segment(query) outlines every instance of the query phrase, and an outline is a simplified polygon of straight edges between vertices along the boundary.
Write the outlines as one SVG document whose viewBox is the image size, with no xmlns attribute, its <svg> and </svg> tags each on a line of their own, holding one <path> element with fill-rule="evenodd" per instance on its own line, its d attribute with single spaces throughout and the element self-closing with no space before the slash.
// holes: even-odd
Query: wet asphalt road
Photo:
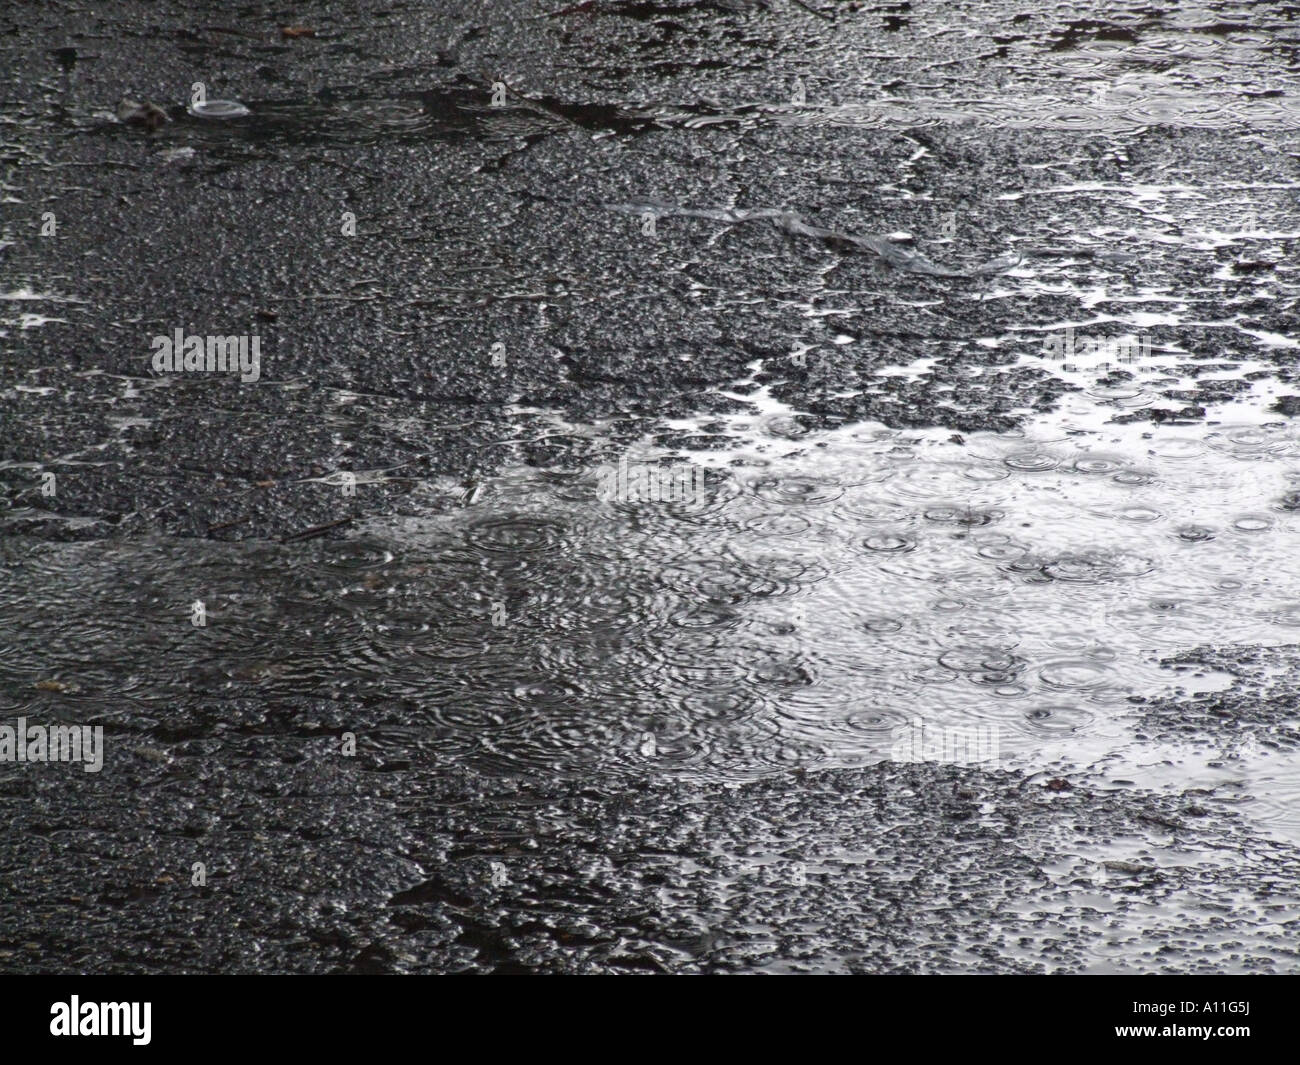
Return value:
<svg viewBox="0 0 1300 1065">
<path fill-rule="evenodd" d="M 456 510 L 507 461 L 580 469 L 636 439 L 707 452 L 729 442 L 721 422 L 757 386 L 801 409 L 801 431 L 866 421 L 971 434 L 1051 411 L 1069 383 L 1020 357 L 1077 305 L 1063 289 L 1007 299 L 1004 278 L 1027 263 L 1076 263 L 1113 286 L 1197 294 L 1208 319 L 1237 315 L 1254 334 L 1296 335 L 1296 300 L 1259 291 L 1261 272 L 1289 283 L 1295 241 L 1279 238 L 1253 258 L 1184 240 L 1139 194 L 1094 199 L 1050 193 L 1063 185 L 1199 184 L 1239 171 L 1278 232 L 1296 229 L 1295 11 L 1283 5 L 1208 5 L 1202 16 L 1031 5 L 708 3 L 356 3 L 303 5 L 293 16 L 313 35 L 284 36 L 276 19 L 218 4 L 167 3 L 98 10 L 59 2 L 0 16 L 0 159 L 3 163 L 0 508 L 9 607 L 55 541 L 204 544 L 348 538 L 350 523 Z M 391 719 L 348 694 L 268 702 L 247 677 L 221 698 L 177 703 L 176 716 L 97 700 L 117 755 L 103 774 L 0 765 L 0 794 L 13 827 L 0 844 L 0 969 L 17 972 L 864 971 L 870 972 L 1295 971 L 1300 856 L 1218 799 L 1060 767 L 1059 776 L 928 765 L 789 772 L 749 783 L 492 776 L 383 738 Z M 1271 650 L 1259 681 L 1250 647 L 1191 659 L 1245 678 L 1227 694 L 1135 704 L 1148 734 L 1225 746 L 1245 732 L 1274 745 L 1294 709 L 1295 648 Z M 1152 323 L 1153 341 L 1224 359 L 1228 378 L 1166 392 L 1131 418 L 1192 425 L 1259 373 L 1292 391 L 1295 359 L 1287 347 L 1255 351 L 1241 332 Z M 150 339 L 175 331 L 262 337 L 260 382 L 153 374 Z M 1135 83 L 1121 110 L 1145 107 L 1141 78 L 1169 72 L 1179 48 L 1230 44 L 1222 58 L 1174 74 L 1207 91 L 1181 110 L 1098 129 L 1076 110 Z M 5 716 L 87 713 L 71 691 L 31 685 L 47 671 L 11 613 Z M 186 113 L 195 82 L 252 112 L 226 122 Z M 169 119 L 154 131 L 114 120 L 121 96 L 161 105 Z M 853 388 L 921 350 L 934 361 L 927 376 Z M 94 669 L 129 676 L 138 651 L 101 651 Z M 342 470 L 391 472 L 355 495 L 338 491 Z M 799 223 L 718 217 L 733 209 L 781 211 Z M 160 581 L 132 601 L 136 610 L 172 594 Z M 340 733 L 361 733 L 357 758 L 338 755 Z M 1022 350 L 980 342 L 1028 330 Z M 855 293 L 855 314 L 835 313 L 844 290 Z"/>
<path fill-rule="evenodd" d="M 987 121 L 857 124 L 833 111 L 884 96 L 1059 99 L 1042 122 L 1092 98 L 1119 57 L 1063 68 L 1070 44 L 1111 39 L 1087 19 L 924 8 L 904 17 L 844 5 L 832 22 L 792 5 L 605 4 L 547 18 L 545 5 L 485 5 L 470 18 L 432 5 L 314 8 L 315 38 L 282 39 L 271 22 L 232 23 L 221 6 L 157 5 L 132 16 L 54 7 L 13 20 L 6 46 L 7 273 L 37 293 L 66 297 L 31 308 L 57 321 L 6 336 L 11 380 L 35 391 L 6 392 L 6 460 L 66 464 L 56 506 L 43 505 L 31 466 L 4 478 L 10 506 L 41 504 L 16 527 L 59 538 L 146 533 L 276 538 L 351 516 L 340 494 L 305 481 L 347 467 L 463 479 L 494 470 L 509 439 L 533 462 L 589 459 L 516 409 L 552 410 L 582 423 L 607 418 L 612 441 L 651 435 L 691 448 L 716 446 L 708 431 L 673 433 L 663 419 L 741 407 L 712 391 L 744 378 L 756 358 L 772 362 L 758 380 L 803 407 L 814 425 L 869 418 L 893 425 L 1010 428 L 1028 410 L 1048 410 L 1064 386 L 1058 378 L 978 339 L 1057 320 L 1067 304 L 1051 297 L 981 299 L 997 278 L 936 278 L 893 267 L 876 255 L 790 235 L 762 222 L 728 226 L 668 215 L 645 237 L 642 218 L 607 209 L 628 203 L 783 209 L 847 234 L 913 233 L 919 251 L 953 270 L 972 269 L 1010 253 L 1067 253 L 1073 237 L 1109 226 L 1160 226 L 1124 196 L 1109 204 L 1032 193 L 1062 182 L 1155 182 L 1175 171 L 1188 185 L 1236 169 L 1265 188 L 1265 209 L 1294 212 L 1282 187 L 1295 179 L 1295 129 L 1261 111 L 1269 147 L 1252 142 L 1249 105 L 1288 69 L 1276 28 L 1223 98 L 1235 108 L 1218 128 L 1180 121 L 1112 138 L 1059 128 L 1001 128 Z M 259 388 L 172 376 L 149 388 L 151 339 L 179 328 L 203 335 L 259 334 L 263 348 Z M 1109 276 L 1196 292 L 1233 254 L 1115 239 Z M 937 360 L 928 377 L 848 400 L 837 393 L 920 345 Z M 1251 301 L 1251 286 L 1226 280 L 1207 295 L 1241 302 L 1256 328 L 1283 335 L 1296 324 L 1292 302 Z M 248 121 L 199 120 L 183 111 L 195 83 L 254 109 Z M 164 104 L 173 119 L 154 133 L 111 119 L 121 96 Z M 365 494 L 364 514 L 425 512 L 402 481 Z M 1140 416 L 1162 420 L 1202 416 L 1205 394 L 1173 394 Z M 825 315 L 843 287 L 864 301 L 850 322 Z M 1232 335 L 1195 333 L 1195 344 L 1240 353 Z M 67 72 L 49 50 L 57 40 L 78 51 Z M 1185 341 L 1193 330 L 1153 328 L 1156 343 Z M 844 333 L 861 341 L 847 357 L 832 342 Z M 1001 26 L 1008 40 L 993 49 L 976 45 Z M 821 348 L 800 366 L 788 355 L 808 344 Z M 810 116 L 787 105 L 801 83 Z M 45 210 L 59 223 L 56 237 L 40 236 Z M 1213 40 L 1214 23 L 1177 36 Z M 491 107 L 495 84 L 508 86 L 503 107 Z M 1259 26 L 1286 26 L 1257 8 Z M 1276 372 L 1291 380 L 1289 351 Z"/>
</svg>

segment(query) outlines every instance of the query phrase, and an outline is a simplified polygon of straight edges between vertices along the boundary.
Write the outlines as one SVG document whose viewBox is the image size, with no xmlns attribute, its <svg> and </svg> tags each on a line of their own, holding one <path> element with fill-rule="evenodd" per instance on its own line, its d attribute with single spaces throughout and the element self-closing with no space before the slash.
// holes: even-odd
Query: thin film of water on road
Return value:
<svg viewBox="0 0 1300 1065">
<path fill-rule="evenodd" d="M 1203 10 L 1008 11 L 995 4 L 838 10 L 728 3 L 586 4 L 528 16 L 405 9 L 400 35 L 361 15 L 294 45 L 182 27 L 184 81 L 213 80 L 206 102 L 112 100 L 177 80 L 171 46 L 140 52 L 146 85 L 75 80 L 109 69 L 111 30 L 0 116 L 8 161 L 0 251 L 22 251 L 25 268 L 0 287 L 0 329 L 19 371 L 0 384 L 17 440 L 0 463 L 0 719 L 104 724 L 113 772 L 86 780 L 0 772 L 0 790 L 22 813 L 6 875 L 27 887 L 30 854 L 58 855 L 25 907 L 50 929 L 97 890 L 123 930 L 109 963 L 358 970 L 573 967 L 932 970 L 1004 964 L 1022 971 L 1292 967 L 1300 739 L 1293 651 L 1300 645 L 1300 395 L 1295 383 L 1297 89 L 1290 8 L 1222 3 Z M 150 336 L 182 326 L 225 337 L 242 321 L 266 340 L 266 371 L 254 388 L 147 367 Z M 172 876 L 198 848 L 223 876 L 203 939 Z M 64 236 L 30 248 L 19 214 L 56 206 Z M 0 937 L 0 961 L 38 937 L 16 923 Z M 72 938 L 50 940 L 52 958 L 92 957 Z"/>
<path fill-rule="evenodd" d="M 701 504 L 598 499 L 598 473 L 516 467 L 478 488 L 471 503 L 427 518 L 376 522 L 346 541 L 308 544 L 10 545 L 5 618 L 9 649 L 37 646 L 28 688 L 3 709 L 12 714 L 48 713 L 54 701 L 40 682 L 57 677 L 60 711 L 84 719 L 96 707 L 164 737 L 178 738 L 164 708 L 184 706 L 189 731 L 240 727 L 242 697 L 255 695 L 268 709 L 243 727 L 276 729 L 275 708 L 318 698 L 362 705 L 385 758 L 459 759 L 499 773 L 585 773 L 651 769 L 713 783 L 793 770 L 945 755 L 930 743 L 954 729 L 995 745 L 972 758 L 1034 769 L 1103 766 L 1110 777 L 1144 784 L 1241 782 L 1265 823 L 1294 838 L 1298 827 L 1283 798 L 1297 789 L 1295 760 L 1230 738 L 1210 753 L 1135 741 L 1132 696 L 1222 691 L 1232 678 L 1208 669 L 1161 669 L 1159 659 L 1206 644 L 1290 645 L 1300 629 L 1300 579 L 1292 560 L 1300 480 L 1300 432 L 1282 420 L 1244 420 L 1166 427 L 1101 425 L 1095 397 L 1072 394 L 1062 412 L 1014 434 L 909 432 L 868 425 L 811 433 L 771 401 L 729 425 L 734 449 L 674 456 L 707 467 Z M 208 625 L 179 636 L 168 588 L 180 582 L 208 604 Z M 629 467 L 656 468 L 649 446 Z"/>
</svg>

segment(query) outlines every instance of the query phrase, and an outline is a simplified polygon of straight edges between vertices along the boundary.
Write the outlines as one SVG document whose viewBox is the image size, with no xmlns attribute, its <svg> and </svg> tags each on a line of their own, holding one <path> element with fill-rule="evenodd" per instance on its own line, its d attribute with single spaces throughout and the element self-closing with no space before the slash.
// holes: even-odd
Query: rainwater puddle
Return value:
<svg viewBox="0 0 1300 1065">
<path fill-rule="evenodd" d="M 0 618 L 0 637 L 15 668 L 0 713 L 35 714 L 55 697 L 37 683 L 58 677 L 63 706 L 88 705 L 144 731 L 168 716 L 199 723 L 225 702 L 252 695 L 269 707 L 306 700 L 342 701 L 368 720 L 403 724 L 399 741 L 426 758 L 457 758 L 500 773 L 583 774 L 651 769 L 709 782 L 890 759 L 944 759 L 1031 769 L 1063 762 L 1152 785 L 1172 759 L 1183 783 L 1221 784 L 1224 770 L 1134 738 L 1131 696 L 1222 691 L 1232 678 L 1214 671 L 1171 673 L 1158 660 L 1205 644 L 1288 645 L 1300 630 L 1300 573 L 1293 564 L 1297 514 L 1278 503 L 1300 483 L 1300 436 L 1286 424 L 1069 428 L 1093 412 L 1085 395 L 1063 413 L 1012 434 L 973 433 L 957 444 L 942 433 L 897 431 L 869 423 L 790 439 L 775 405 L 731 450 L 669 456 L 646 450 L 587 472 L 509 467 L 451 513 L 369 523 L 346 540 L 297 544 L 184 542 L 67 544 L 5 542 Z M 1300 778 L 1295 758 L 1257 750 L 1233 758 L 1244 812 L 1275 831 L 1300 839 L 1291 801 Z M 191 624 L 192 602 L 204 602 L 205 626 Z"/>
</svg>

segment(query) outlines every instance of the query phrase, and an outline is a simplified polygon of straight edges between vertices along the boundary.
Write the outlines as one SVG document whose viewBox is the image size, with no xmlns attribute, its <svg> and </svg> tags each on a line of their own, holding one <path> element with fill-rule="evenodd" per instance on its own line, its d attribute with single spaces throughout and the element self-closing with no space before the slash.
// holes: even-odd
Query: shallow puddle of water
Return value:
<svg viewBox="0 0 1300 1065">
<path fill-rule="evenodd" d="M 1298 778 L 1294 758 L 1239 751 L 1228 770 L 1134 741 L 1131 695 L 1222 690 L 1232 678 L 1206 670 L 1171 673 L 1158 659 L 1205 644 L 1292 645 L 1300 632 L 1300 574 L 1291 563 L 1298 514 L 1285 503 L 1300 482 L 1300 430 L 1272 420 L 1165 427 L 1104 425 L 1092 396 L 1073 394 L 1062 412 L 1010 434 L 947 435 L 863 425 L 822 433 L 801 431 L 795 413 L 760 395 L 756 414 L 730 418 L 734 449 L 671 457 L 680 470 L 701 464 L 699 499 L 672 503 L 619 497 L 618 465 L 580 472 L 513 467 L 479 486 L 470 505 L 422 518 L 375 521 L 350 540 L 292 545 L 205 542 L 54 544 L 6 542 L 0 632 L 11 668 L 4 715 L 58 713 L 178 738 L 228 726 L 241 697 L 254 696 L 265 709 L 253 729 L 311 729 L 311 699 L 356 709 L 358 732 L 392 757 L 456 757 L 502 773 L 651 769 L 716 782 L 799 768 L 852 765 L 888 758 L 975 761 L 1028 767 L 1103 765 L 1108 775 L 1154 787 L 1173 754 L 1183 786 L 1239 780 L 1246 811 L 1284 834 L 1299 835 L 1289 802 Z M 624 489 L 665 457 L 649 449 L 624 457 Z M 204 626 L 190 623 L 193 602 L 203 602 Z"/>
</svg>

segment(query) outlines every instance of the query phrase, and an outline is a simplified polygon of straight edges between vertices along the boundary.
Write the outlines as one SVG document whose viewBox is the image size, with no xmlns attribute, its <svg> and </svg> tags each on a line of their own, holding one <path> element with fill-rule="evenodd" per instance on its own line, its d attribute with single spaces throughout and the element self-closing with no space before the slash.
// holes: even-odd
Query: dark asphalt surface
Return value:
<svg viewBox="0 0 1300 1065">
<path fill-rule="evenodd" d="M 512 408 L 539 408 L 583 423 L 608 418 L 610 444 L 650 434 L 687 449 L 719 446 L 710 433 L 669 431 L 663 419 L 740 407 L 715 391 L 748 377 L 747 364 L 769 359 L 757 381 L 807 410 L 810 425 L 869 418 L 893 425 L 1010 428 L 1028 410 L 1048 410 L 1065 385 L 1045 369 L 1017 364 L 1040 340 L 1030 332 L 1018 350 L 983 348 L 978 339 L 1057 321 L 1071 302 L 1052 297 L 980 299 L 997 279 L 925 277 L 858 249 L 790 235 L 762 221 L 730 226 L 668 215 L 647 239 L 640 219 L 607 208 L 629 202 L 790 210 L 825 229 L 859 235 L 911 232 L 925 256 L 960 272 L 1012 254 L 1066 257 L 1075 236 L 1107 225 L 1160 227 L 1121 195 L 1097 214 L 1096 200 L 1033 194 L 1061 182 L 1158 182 L 1174 171 L 1188 184 L 1243 167 L 1281 212 L 1296 171 L 1296 130 L 1268 122 L 1269 150 L 1242 141 L 1250 118 L 1219 129 L 1166 124 L 1121 136 L 943 121 L 894 129 L 857 126 L 825 110 L 894 93 L 909 95 L 1062 92 L 1060 58 L 1089 21 L 1016 15 L 1014 40 L 981 55 L 966 37 L 1009 21 L 995 9 L 922 5 L 892 32 L 888 14 L 842 4 L 833 23 L 792 5 L 593 3 L 577 14 L 546 17 L 546 5 L 482 4 L 471 17 L 440 5 L 314 5 L 312 38 L 282 39 L 273 20 L 240 22 L 219 5 L 160 4 L 101 13 L 55 4 L 12 19 L 6 42 L 7 277 L 78 302 L 34 305 L 56 323 L 8 330 L 6 368 L 21 392 L 5 389 L 4 492 L 19 529 L 61 539 L 149 533 L 271 539 L 351 516 L 339 493 L 303 481 L 345 467 L 462 479 L 494 470 L 512 439 L 533 462 L 589 462 L 581 443 L 554 437 Z M 1100 278 L 1208 294 L 1275 334 L 1295 328 L 1294 300 L 1259 300 L 1249 282 L 1209 282 L 1233 252 L 1116 239 Z M 262 378 L 257 387 L 172 376 L 150 385 L 150 338 L 175 331 L 262 336 Z M 902 344 L 936 359 L 929 375 L 848 400 L 835 394 L 897 360 Z M 1243 338 L 1184 327 L 1152 328 L 1153 340 L 1240 358 Z M 1159 420 L 1203 416 L 1205 398 L 1230 394 L 1232 382 L 1172 395 L 1136 416 Z M 252 108 L 248 120 L 199 119 L 184 112 L 194 82 Z M 111 118 L 121 96 L 162 103 L 174 118 L 155 133 Z M 366 493 L 367 514 L 420 512 L 407 481 Z M 797 78 L 813 88 L 809 120 L 785 105 Z M 57 501 L 42 500 L 34 462 L 61 475 Z M 861 308 L 849 319 L 823 314 L 847 289 Z M 1252 86 L 1286 59 L 1261 48 Z M 66 75 L 51 49 L 61 44 L 77 53 Z M 826 343 L 845 332 L 859 340 L 850 355 Z M 822 345 L 802 366 L 787 358 L 800 345 Z M 56 237 L 39 236 L 45 210 L 59 221 Z M 1291 380 L 1293 359 L 1278 351 L 1278 376 Z M 503 108 L 490 106 L 496 82 L 510 87 Z M 356 236 L 343 236 L 344 211 L 355 215 Z"/>
<path fill-rule="evenodd" d="M 886 764 L 714 786 L 659 777 L 496 777 L 432 755 L 400 730 L 400 698 L 379 707 L 341 681 L 333 698 L 265 699 L 255 674 L 219 684 L 180 651 L 133 640 L 125 620 L 190 595 L 133 568 L 161 543 L 206 564 L 209 540 L 256 546 L 319 530 L 343 544 L 351 522 L 452 511 L 506 462 L 584 468 L 647 436 L 689 452 L 728 444 L 719 416 L 745 409 L 737 394 L 760 385 L 803 410 L 807 430 L 871 419 L 892 427 L 1011 430 L 1070 386 L 1021 357 L 1078 304 L 1065 288 L 1006 294 L 1004 278 L 1028 262 L 1067 272 L 1072 285 L 1194 293 L 1207 319 L 1234 316 L 1256 333 L 1296 335 L 1292 239 L 1251 259 L 1180 237 L 1139 196 L 1077 197 L 1048 192 L 1062 185 L 1198 183 L 1239 171 L 1268 220 L 1295 230 L 1300 123 L 1288 117 L 1300 27 L 1290 6 L 1209 4 L 1203 18 L 1113 5 L 913 4 L 688 2 L 455 4 L 368 0 L 298 5 L 291 19 L 314 34 L 285 37 L 282 15 L 172 1 L 99 7 L 58 2 L 0 12 L 0 426 L 4 714 L 107 721 L 113 759 L 102 774 L 0 765 L 0 972 L 1296 972 L 1300 853 L 1247 821 L 1228 796 L 1160 789 L 1063 764 L 1056 775 Z M 1239 674 L 1230 692 L 1134 703 L 1143 738 L 1292 749 L 1296 649 L 1205 649 L 1176 663 Z M 1222 66 L 1185 73 L 1237 109 L 1219 125 L 1165 119 L 1112 131 L 1070 128 L 1062 116 L 1109 78 L 1167 70 L 1171 42 L 1239 41 Z M 1130 418 L 1192 423 L 1261 373 L 1289 392 L 1297 377 L 1289 348 L 1252 349 L 1243 333 L 1153 323 L 1152 342 L 1221 358 L 1230 378 L 1166 393 Z M 104 540 L 124 587 L 121 613 L 34 646 L 16 606 L 48 622 L 52 544 Z M 263 338 L 260 382 L 153 374 L 150 339 L 175 331 Z M 146 661 L 175 663 L 175 713 L 32 683 L 80 653 L 94 674 L 131 679 Z M 972 110 L 970 121 L 868 119 L 859 110 L 885 99 L 934 99 Z M 185 111 L 194 82 L 250 108 L 245 119 L 205 119 Z M 160 105 L 170 119 L 154 131 L 113 118 L 121 96 Z M 929 373 L 856 392 L 877 371 L 924 353 Z M 998 100 L 1037 103 L 1043 119 L 1010 126 L 986 118 Z M 329 479 L 341 470 L 394 471 L 351 497 Z M 801 225 L 718 219 L 732 208 L 789 212 Z M 357 758 L 337 753 L 346 730 L 361 733 Z M 1023 330 L 1023 344 L 981 344 Z"/>
</svg>

